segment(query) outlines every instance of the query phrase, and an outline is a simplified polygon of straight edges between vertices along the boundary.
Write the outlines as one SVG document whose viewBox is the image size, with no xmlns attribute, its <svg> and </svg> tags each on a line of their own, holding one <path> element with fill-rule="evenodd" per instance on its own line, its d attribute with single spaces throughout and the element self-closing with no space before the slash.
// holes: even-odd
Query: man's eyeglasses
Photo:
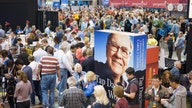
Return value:
<svg viewBox="0 0 192 108">
<path fill-rule="evenodd" d="M 107 43 L 110 45 L 110 49 L 115 52 L 117 52 L 120 48 L 121 54 L 122 56 L 126 58 L 132 53 L 128 50 L 129 49 L 123 46 L 119 46 L 116 42 L 110 41 Z"/>
</svg>

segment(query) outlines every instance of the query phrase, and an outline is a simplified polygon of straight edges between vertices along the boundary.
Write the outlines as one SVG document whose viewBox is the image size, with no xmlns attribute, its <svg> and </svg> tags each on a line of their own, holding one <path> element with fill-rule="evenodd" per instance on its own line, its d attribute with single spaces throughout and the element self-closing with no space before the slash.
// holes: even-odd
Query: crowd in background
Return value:
<svg viewBox="0 0 192 108">
<path fill-rule="evenodd" d="M 149 101 L 149 106 L 150 108 L 154 105 L 159 108 L 165 107 L 170 108 L 176 107 L 181 108 L 186 108 L 186 100 L 188 95 L 192 101 L 191 77 L 192 72 L 181 78 L 179 70 L 181 67 L 181 56 L 186 47 L 187 43 L 188 30 L 192 28 L 190 25 L 190 21 L 183 17 L 175 18 L 172 16 L 167 16 L 166 12 L 148 11 L 144 11 L 140 9 L 133 8 L 132 10 L 107 8 L 109 9 L 99 7 L 99 8 L 84 9 L 75 11 L 71 10 L 66 11 L 58 10 L 59 25 L 54 31 L 50 21 L 47 22 L 45 29 L 41 31 L 34 25 L 27 23 L 25 27 L 17 26 L 15 31 L 11 28 L 7 31 L 2 30 L 4 29 L 0 25 L 0 62 L 4 75 L 8 81 L 6 88 L 7 90 L 7 99 L 11 108 L 14 108 L 14 103 L 17 103 L 17 108 L 28 108 L 32 105 L 36 105 L 35 96 L 38 96 L 39 104 L 43 104 L 44 107 L 54 108 L 55 87 L 58 91 L 58 104 L 67 108 L 87 107 L 99 108 L 97 107 L 109 108 L 111 104 L 107 97 L 105 89 L 101 85 L 97 85 L 96 76 L 94 73 L 94 31 L 107 29 L 128 32 L 146 34 L 148 40 L 146 44 L 156 46 L 160 44 L 161 40 L 167 43 L 169 53 L 168 57 L 171 58 L 175 49 L 178 59 L 172 69 L 163 73 L 162 78 L 158 75 L 153 75 L 152 85 L 145 90 L 145 99 Z M 138 99 L 134 96 L 138 92 L 137 84 L 136 82 L 131 87 L 129 84 L 129 89 L 124 91 L 127 87 L 115 86 L 113 91 L 118 101 L 114 107 L 118 108 L 122 105 L 124 108 L 131 104 L 134 99 Z M 138 107 L 138 103 L 133 104 L 136 104 L 129 108 Z M 128 80 L 136 78 L 132 72 L 133 76 Z M 130 97 L 131 94 L 131 99 L 125 97 Z M 185 50 L 184 55 L 187 54 Z M 129 72 L 125 73 L 130 74 Z"/>
</svg>

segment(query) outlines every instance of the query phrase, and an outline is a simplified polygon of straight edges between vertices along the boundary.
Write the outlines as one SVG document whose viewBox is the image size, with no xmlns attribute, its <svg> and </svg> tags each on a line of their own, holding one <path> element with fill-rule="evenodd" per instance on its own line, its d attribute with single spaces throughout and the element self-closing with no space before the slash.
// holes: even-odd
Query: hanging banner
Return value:
<svg viewBox="0 0 192 108">
<path fill-rule="evenodd" d="M 192 0 L 189 0 L 188 3 L 188 18 L 192 19 Z"/>
</svg>

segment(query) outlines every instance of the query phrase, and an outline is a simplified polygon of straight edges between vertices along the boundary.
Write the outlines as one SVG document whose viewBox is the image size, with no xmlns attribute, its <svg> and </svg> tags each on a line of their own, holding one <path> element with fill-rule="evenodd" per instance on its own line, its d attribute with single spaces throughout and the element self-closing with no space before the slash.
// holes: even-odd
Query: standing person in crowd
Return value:
<svg viewBox="0 0 192 108">
<path fill-rule="evenodd" d="M 176 40 L 178 36 L 179 30 L 179 26 L 176 20 L 174 20 L 173 23 L 173 25 L 171 29 L 171 32 L 174 33 L 175 39 Z"/>
<path fill-rule="evenodd" d="M 86 52 L 87 58 L 86 59 L 82 61 L 82 65 L 83 71 L 87 72 L 90 71 L 94 71 L 94 61 L 93 50 L 91 49 L 87 49 Z"/>
<path fill-rule="evenodd" d="M 124 27 L 124 31 L 127 32 L 131 32 L 132 30 L 132 25 L 128 18 L 126 18 Z"/>
<path fill-rule="evenodd" d="M 88 107 L 87 106 L 92 104 L 95 100 L 94 96 L 93 95 L 94 91 L 94 87 L 97 85 L 96 78 L 96 74 L 94 72 L 90 71 L 88 72 L 87 72 L 83 81 L 83 89 L 85 96 L 86 94 L 87 100 L 86 105 L 84 106 Z"/>
<path fill-rule="evenodd" d="M 67 58 L 69 63 L 72 68 L 73 68 L 76 63 L 79 63 L 77 62 L 76 62 L 75 58 L 76 46 L 75 45 L 71 45 L 70 48 L 66 53 Z"/>
<path fill-rule="evenodd" d="M 15 56 L 17 53 L 17 47 L 13 46 L 12 46 L 8 52 L 8 58 L 13 61 L 15 61 Z"/>
<path fill-rule="evenodd" d="M 172 75 L 176 75 L 179 79 L 180 77 L 180 72 L 181 66 L 182 66 L 180 61 L 175 61 L 174 64 L 174 66 L 170 71 Z"/>
<path fill-rule="evenodd" d="M 177 76 L 173 75 L 171 75 L 170 78 L 170 84 L 173 89 L 174 89 L 173 94 L 169 99 L 167 99 L 161 98 L 161 104 L 165 105 L 164 106 L 164 107 L 169 108 L 187 108 L 186 100 L 187 92 L 186 88 L 183 86 L 179 84 L 179 78 Z"/>
<path fill-rule="evenodd" d="M 124 94 L 129 104 L 128 103 L 128 107 L 133 108 L 138 108 L 139 106 L 139 84 L 138 80 L 135 76 L 135 74 L 134 76 L 135 72 L 134 68 L 130 67 L 128 67 L 125 71 L 127 75 L 128 80 L 128 84 L 129 83 L 125 89 L 125 90 Z"/>
<path fill-rule="evenodd" d="M 168 37 L 167 43 L 168 47 L 168 53 L 169 51 L 168 58 L 172 58 L 173 53 L 174 39 L 173 33 L 170 33 Z"/>
<path fill-rule="evenodd" d="M 110 103 L 105 90 L 103 86 L 102 85 L 98 85 L 94 87 L 94 95 L 96 99 L 96 101 L 92 104 L 87 107 L 88 108 L 110 108 Z"/>
<path fill-rule="evenodd" d="M 5 66 L 5 69 L 3 71 L 4 74 L 6 79 L 7 84 L 6 85 L 6 94 L 7 98 L 10 108 L 15 108 L 14 105 L 14 94 L 16 82 L 14 78 L 16 74 L 14 73 L 17 73 L 13 70 L 15 69 L 14 62 L 12 60 L 8 60 L 7 62 L 7 66 Z"/>
<path fill-rule="evenodd" d="M 181 54 L 184 48 L 185 44 L 185 42 L 183 41 L 185 41 L 183 37 L 183 32 L 180 31 L 179 34 L 178 39 L 176 39 L 175 45 L 176 53 L 178 60 L 181 61 Z"/>
<path fill-rule="evenodd" d="M 22 71 L 18 71 L 17 73 L 17 77 L 19 80 L 20 81 L 16 84 L 14 96 L 15 97 L 17 101 L 16 104 L 16 108 L 30 108 L 30 95 L 32 92 L 32 87 L 30 81 L 28 81 L 26 74 Z"/>
<path fill-rule="evenodd" d="M 25 72 L 26 75 L 28 80 L 30 81 L 32 88 L 32 92 L 34 89 L 34 85 L 32 79 L 32 71 L 31 67 L 30 67 L 27 65 L 25 65 L 22 59 L 18 59 L 15 61 L 15 65 L 17 69 L 22 71 Z"/>
<path fill-rule="evenodd" d="M 35 61 L 39 63 L 41 58 L 42 57 L 47 55 L 47 52 L 46 51 L 42 49 L 40 44 L 37 44 L 35 48 L 35 52 L 34 50 L 33 54 Z"/>
<path fill-rule="evenodd" d="M 68 61 L 66 54 L 66 52 L 68 48 L 68 44 L 67 42 L 63 42 L 61 46 L 60 45 L 60 50 L 59 50 L 56 52 L 55 52 L 54 56 L 58 59 L 60 71 L 61 79 L 60 83 L 58 85 L 57 89 L 59 90 L 58 99 L 59 100 L 60 100 L 61 94 L 67 87 L 67 79 L 69 75 L 68 73 L 69 71 L 70 75 L 72 75 L 74 71 L 73 71 L 71 66 Z"/>
<path fill-rule="evenodd" d="M 114 86 L 113 90 L 114 96 L 115 96 L 117 100 L 115 104 L 114 108 L 128 108 L 128 102 L 124 96 L 124 91 L 123 87 L 119 86 Z"/>
<path fill-rule="evenodd" d="M 83 108 L 86 102 L 86 100 L 87 100 L 85 95 L 82 89 L 77 88 L 76 85 L 77 79 L 76 81 L 75 77 L 71 77 L 73 76 L 69 77 L 67 80 L 67 83 L 69 87 L 69 88 L 63 91 L 61 98 L 58 103 L 60 107 L 61 106 L 64 106 L 64 108 Z"/>
<path fill-rule="evenodd" d="M 9 50 L 10 47 L 9 42 L 9 38 L 6 36 L 1 37 L 3 38 L 0 37 L 2 40 L 2 44 L 1 42 L 2 49 Z"/>
<path fill-rule="evenodd" d="M 148 34 L 148 38 L 147 45 L 153 46 L 157 46 L 158 42 L 153 36 L 152 34 Z"/>
<path fill-rule="evenodd" d="M 43 46 L 45 51 L 47 52 L 48 47 L 50 47 L 50 46 L 47 39 L 42 39 L 41 43 L 42 43 Z"/>
<path fill-rule="evenodd" d="M 39 74 L 41 70 L 41 77 L 42 75 L 41 80 L 42 78 L 41 82 L 42 98 L 42 102 L 44 107 L 54 108 L 54 103 L 55 93 L 56 77 L 56 72 L 58 76 L 58 81 L 62 80 L 61 79 L 60 74 L 59 63 L 57 58 L 53 56 L 53 54 L 54 48 L 52 47 L 48 47 L 47 52 L 47 56 L 43 56 L 40 60 L 39 67 L 39 72 L 38 70 Z M 50 91 L 48 96 L 48 90 Z"/>
<path fill-rule="evenodd" d="M 22 50 L 21 48 L 21 53 L 19 54 L 17 58 L 20 59 L 22 59 L 25 65 L 29 65 L 28 57 L 29 55 L 24 47 Z"/>
<path fill-rule="evenodd" d="M 77 82 L 76 87 L 77 85 L 77 87 L 82 89 L 82 81 L 84 78 L 86 74 L 86 72 L 84 71 L 82 71 L 82 67 L 81 64 L 77 63 L 76 65 L 75 63 L 73 76 L 76 78 Z"/>
<path fill-rule="evenodd" d="M 167 70 L 163 72 L 162 76 L 161 80 L 162 78 L 162 85 L 167 88 L 171 87 L 170 86 L 170 81 L 169 77 L 171 76 L 171 72 L 168 70 Z"/>
<path fill-rule="evenodd" d="M 155 74 L 154 76 L 153 74 L 152 81 L 152 85 L 151 85 L 148 87 L 147 88 L 145 91 L 144 96 L 146 100 L 149 100 L 148 108 L 154 108 L 152 107 L 159 108 L 163 108 L 163 105 L 159 102 L 162 100 L 160 100 L 161 98 L 168 99 L 169 97 L 169 93 L 167 89 L 163 86 L 161 84 L 161 77 L 159 75 Z"/>
<path fill-rule="evenodd" d="M 189 97 L 190 101 L 190 108 L 192 108 L 192 71 L 190 71 L 188 75 L 187 82 L 187 96 Z"/>
<path fill-rule="evenodd" d="M 5 35 L 5 29 L 4 31 L 2 25 L 0 25 L 0 37 L 6 36 Z"/>
<path fill-rule="evenodd" d="M 27 66 L 31 67 L 32 71 L 32 78 L 34 86 L 34 91 L 31 96 L 31 104 L 34 105 L 35 105 L 35 95 L 37 95 L 40 103 L 39 104 L 43 103 L 42 102 L 42 98 L 40 84 L 41 78 L 39 73 L 38 72 L 38 62 L 34 61 L 34 56 L 29 56 L 28 59 L 28 61 L 31 63 Z"/>
<path fill-rule="evenodd" d="M 11 40 L 11 46 L 16 46 L 17 41 L 17 37 L 15 32 L 12 31 L 10 34 Z"/>
</svg>

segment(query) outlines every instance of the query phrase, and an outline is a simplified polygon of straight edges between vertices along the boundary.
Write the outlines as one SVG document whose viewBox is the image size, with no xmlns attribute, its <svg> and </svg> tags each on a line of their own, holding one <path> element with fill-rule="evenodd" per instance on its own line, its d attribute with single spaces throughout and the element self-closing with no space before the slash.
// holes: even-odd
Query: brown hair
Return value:
<svg viewBox="0 0 192 108">
<path fill-rule="evenodd" d="M 124 97 L 124 91 L 123 87 L 116 85 L 118 86 L 114 86 L 113 91 L 113 92 L 116 96 L 120 98 Z"/>
<path fill-rule="evenodd" d="M 27 79 L 27 75 L 22 71 L 21 70 L 17 71 L 17 76 L 19 76 L 19 80 L 24 81 L 22 82 L 27 83 L 28 77 Z"/>
</svg>

